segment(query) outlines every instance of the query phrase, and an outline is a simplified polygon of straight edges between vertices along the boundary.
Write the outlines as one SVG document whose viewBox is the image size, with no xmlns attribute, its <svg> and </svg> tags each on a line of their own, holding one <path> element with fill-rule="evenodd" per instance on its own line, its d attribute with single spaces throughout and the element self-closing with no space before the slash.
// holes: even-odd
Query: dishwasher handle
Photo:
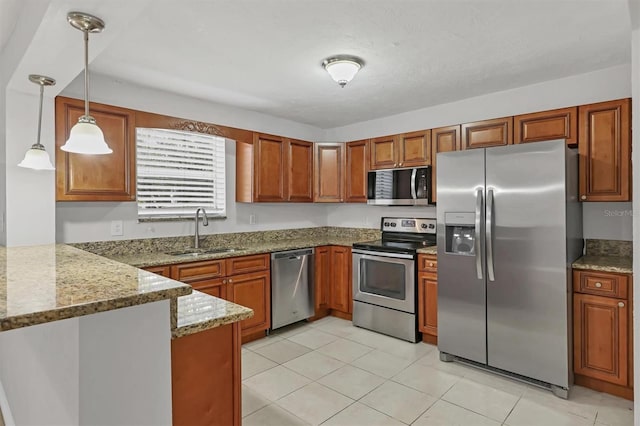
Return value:
<svg viewBox="0 0 640 426">
<path fill-rule="evenodd" d="M 300 259 L 302 256 L 306 256 L 314 254 L 314 248 L 310 248 L 306 249 L 302 249 L 292 250 L 272 253 L 271 258 L 272 260 L 283 259 Z"/>
</svg>

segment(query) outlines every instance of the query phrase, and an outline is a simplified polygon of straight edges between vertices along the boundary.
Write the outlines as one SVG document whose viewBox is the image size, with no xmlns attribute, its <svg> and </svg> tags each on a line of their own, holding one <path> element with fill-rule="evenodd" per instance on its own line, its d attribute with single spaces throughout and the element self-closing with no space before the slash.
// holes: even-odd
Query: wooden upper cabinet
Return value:
<svg viewBox="0 0 640 426">
<path fill-rule="evenodd" d="M 581 201 L 631 201 L 631 156 L 630 99 L 619 100 L 579 106 L 579 142 L 580 166 L 579 170 L 580 196 Z"/>
<path fill-rule="evenodd" d="M 287 201 L 309 202 L 313 202 L 313 157 L 314 143 L 291 139 L 288 144 L 288 165 L 289 175 L 287 176 L 288 188 Z"/>
<path fill-rule="evenodd" d="M 342 202 L 344 199 L 344 143 L 331 143 L 327 144 L 321 143 L 315 145 L 314 202 Z"/>
<path fill-rule="evenodd" d="M 477 148 L 482 148 L 507 145 L 512 144 L 512 133 L 513 117 L 506 117 L 496 119 L 486 120 L 470 123 L 462 124 L 462 150 Z"/>
<path fill-rule="evenodd" d="M 345 144 L 346 154 L 345 181 L 345 195 L 344 200 L 347 202 L 359 202 L 366 203 L 367 199 L 367 175 L 369 163 L 369 148 L 368 139 L 359 141 L 349 142 Z"/>
<path fill-rule="evenodd" d="M 66 143 L 72 127 L 78 122 L 78 118 L 84 114 L 84 101 L 63 97 L 56 97 L 55 105 L 56 149 L 56 201 L 134 201 L 136 182 L 135 175 L 135 112 L 128 109 L 94 103 L 90 103 L 90 115 L 94 117 L 113 153 L 104 155 L 89 155 L 68 153 L 59 149 Z"/>
<path fill-rule="evenodd" d="M 370 140 L 370 170 L 382 169 L 393 168 L 398 166 L 398 155 L 396 145 L 397 136 L 393 135 L 391 136 L 379 137 Z"/>
<path fill-rule="evenodd" d="M 627 386 L 629 382 L 628 370 L 629 362 L 629 341 L 628 337 L 629 317 L 629 310 L 626 300 L 613 298 L 575 293 L 574 298 L 574 373 L 579 374 L 623 386 Z"/>
<path fill-rule="evenodd" d="M 571 107 L 559 109 L 515 116 L 514 119 L 514 144 L 534 142 L 557 139 L 565 139 L 568 146 L 576 146 L 578 139 L 578 107 Z"/>
<path fill-rule="evenodd" d="M 398 158 L 398 167 L 417 167 L 426 166 L 431 164 L 431 130 L 423 130 L 423 131 L 408 133 L 400 135 L 397 140 Z"/>
<path fill-rule="evenodd" d="M 437 198 L 436 189 L 437 181 L 436 177 L 437 153 L 446 152 L 457 151 L 461 149 L 461 125 L 456 125 L 433 129 L 431 132 L 432 142 L 432 150 L 431 161 L 432 169 L 431 173 L 432 185 L 432 202 L 435 203 Z"/>
<path fill-rule="evenodd" d="M 287 196 L 286 192 L 287 186 L 285 169 L 287 171 L 287 144 L 285 138 L 269 135 L 259 134 L 255 133 L 254 138 L 254 201 L 260 201 L 271 202 L 286 201 Z"/>
</svg>

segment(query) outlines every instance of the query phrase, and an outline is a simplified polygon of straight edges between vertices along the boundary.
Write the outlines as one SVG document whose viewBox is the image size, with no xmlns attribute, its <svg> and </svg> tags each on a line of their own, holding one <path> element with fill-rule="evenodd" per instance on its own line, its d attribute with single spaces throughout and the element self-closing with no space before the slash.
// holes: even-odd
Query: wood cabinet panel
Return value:
<svg viewBox="0 0 640 426">
<path fill-rule="evenodd" d="M 287 176 L 288 188 L 287 200 L 301 202 L 313 202 L 313 157 L 314 143 L 291 139 L 288 145 L 288 153 L 289 175 Z"/>
<path fill-rule="evenodd" d="M 573 283 L 574 291 L 584 293 L 624 299 L 628 299 L 629 276 L 622 274 L 616 274 L 604 272 L 573 270 Z"/>
<path fill-rule="evenodd" d="M 195 281 L 190 283 L 193 289 L 222 299 L 228 300 L 227 289 L 227 280 L 223 278 L 216 278 L 218 279 Z"/>
<path fill-rule="evenodd" d="M 428 274 L 419 274 L 418 298 L 419 308 L 419 331 L 433 336 L 437 336 L 437 280 L 435 280 Z"/>
<path fill-rule="evenodd" d="M 336 144 L 316 144 L 315 151 L 315 180 L 314 202 L 342 202 L 344 198 L 344 144 L 338 143 Z"/>
<path fill-rule="evenodd" d="M 241 426 L 241 345 L 238 324 L 230 324 L 171 340 L 172 413 L 174 426 L 183 426 L 213 425 L 218 426 Z"/>
<path fill-rule="evenodd" d="M 261 271 L 252 273 L 237 275 L 227 278 L 229 298 L 233 302 L 243 306 L 251 308 L 254 312 L 254 317 L 241 321 L 242 336 L 250 335 L 254 333 L 266 330 L 270 328 L 271 319 L 270 304 L 270 297 L 271 293 L 270 286 L 270 271 Z"/>
<path fill-rule="evenodd" d="M 574 294 L 574 369 L 575 373 L 623 386 L 628 385 L 628 365 L 629 361 L 628 330 L 629 323 L 628 309 L 626 300 L 583 294 Z"/>
<path fill-rule="evenodd" d="M 437 273 L 437 256 L 433 255 L 428 255 L 420 254 L 418 257 L 418 270 L 422 272 L 426 272 Z"/>
<path fill-rule="evenodd" d="M 351 315 L 353 302 L 352 298 L 351 273 L 352 259 L 350 247 L 336 246 L 331 246 L 331 288 L 330 305 L 331 309 Z"/>
<path fill-rule="evenodd" d="M 322 316 L 323 312 L 324 311 L 330 308 L 331 278 L 331 254 L 330 247 L 326 246 L 322 247 L 316 247 L 315 252 L 315 314 L 317 317 Z"/>
<path fill-rule="evenodd" d="M 286 178 L 288 173 L 284 173 L 288 166 L 286 148 L 287 144 L 283 137 L 261 134 L 254 134 L 254 165 L 254 201 L 260 201 L 271 202 L 286 201 L 287 196 L 286 191 L 287 185 Z"/>
<path fill-rule="evenodd" d="M 143 269 L 150 272 L 169 278 L 171 278 L 171 269 L 170 265 L 162 265 L 160 266 L 154 266 L 142 268 Z"/>
<path fill-rule="evenodd" d="M 68 138 L 71 129 L 77 122 L 79 117 L 84 115 L 84 101 L 70 98 L 56 97 L 55 105 L 56 163 L 56 201 L 128 201 L 135 200 L 136 177 L 135 152 L 135 112 L 124 108 L 94 103 L 90 103 L 90 112 L 103 132 L 106 141 L 113 153 L 105 155 L 87 155 L 70 153 L 60 150 Z"/>
<path fill-rule="evenodd" d="M 396 144 L 397 137 L 393 135 L 391 136 L 379 137 L 370 140 L 369 149 L 370 147 L 370 170 L 393 168 L 398 166 L 398 161 Z"/>
<path fill-rule="evenodd" d="M 578 139 L 578 107 L 571 107 L 520 115 L 514 117 L 514 144 L 534 142 L 556 139 L 565 139 L 568 146 L 576 146 Z"/>
<path fill-rule="evenodd" d="M 419 132 L 406 133 L 399 136 L 397 140 L 398 148 L 398 167 L 419 167 L 426 166 L 431 164 L 431 130 L 417 131 Z"/>
<path fill-rule="evenodd" d="M 579 172 L 580 182 L 580 197 L 582 201 L 631 201 L 631 174 L 630 159 L 631 151 L 630 132 L 630 98 L 615 101 L 579 106 L 579 140 L 580 168 Z"/>
<path fill-rule="evenodd" d="M 461 127 L 460 125 L 437 128 L 432 130 L 432 152 L 431 161 L 432 169 L 431 173 L 432 187 L 432 201 L 434 204 L 437 200 L 436 188 L 437 184 L 436 172 L 437 160 L 437 153 L 446 152 L 457 151 L 461 149 Z"/>
<path fill-rule="evenodd" d="M 225 260 L 207 260 L 209 261 L 194 262 L 190 262 L 171 266 L 171 278 L 186 283 L 190 283 L 210 279 L 225 277 Z"/>
<path fill-rule="evenodd" d="M 471 123 L 461 124 L 462 134 L 462 150 L 477 148 L 481 148 L 497 146 L 502 146 L 512 144 L 512 133 L 513 117 L 506 117 L 497 119 L 485 120 Z"/>
<path fill-rule="evenodd" d="M 362 140 L 360 141 L 349 142 L 345 144 L 346 154 L 345 185 L 345 195 L 344 200 L 347 202 L 359 202 L 366 203 L 367 199 L 367 175 L 369 163 L 369 157 L 368 140 Z"/>
<path fill-rule="evenodd" d="M 234 257 L 225 259 L 226 276 L 228 276 L 264 270 L 270 268 L 270 258 L 269 254 L 259 254 L 257 255 L 253 255 L 238 257 Z"/>
</svg>

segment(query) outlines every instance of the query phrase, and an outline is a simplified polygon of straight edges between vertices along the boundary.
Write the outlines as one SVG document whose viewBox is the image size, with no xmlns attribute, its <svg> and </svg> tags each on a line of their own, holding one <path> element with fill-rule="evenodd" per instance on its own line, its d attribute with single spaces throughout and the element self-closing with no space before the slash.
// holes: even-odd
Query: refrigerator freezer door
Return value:
<svg viewBox="0 0 640 426">
<path fill-rule="evenodd" d="M 484 244 L 484 209 L 485 149 L 438 154 L 437 185 L 438 202 L 437 211 L 438 285 L 438 347 L 440 351 L 482 363 L 486 363 L 486 310 L 484 273 L 482 269 L 484 260 L 482 256 Z M 460 244 L 473 239 L 473 250 L 460 251 Z M 459 232 L 465 229 L 466 234 Z"/>
<path fill-rule="evenodd" d="M 565 169 L 566 149 L 564 141 L 551 141 L 489 149 L 486 152 L 486 189 L 488 198 L 493 194 L 493 210 L 489 212 L 491 200 L 487 201 L 487 240 L 491 229 L 492 241 L 487 243 L 487 261 L 493 260 L 493 280 L 487 280 L 487 329 L 488 365 L 566 388 L 569 376 L 568 353 L 568 277 L 566 247 L 566 196 Z"/>
</svg>

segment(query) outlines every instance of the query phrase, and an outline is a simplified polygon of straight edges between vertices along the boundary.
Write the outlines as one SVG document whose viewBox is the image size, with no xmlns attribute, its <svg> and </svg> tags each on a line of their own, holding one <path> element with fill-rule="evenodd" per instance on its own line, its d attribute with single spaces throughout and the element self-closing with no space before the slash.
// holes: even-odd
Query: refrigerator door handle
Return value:
<svg viewBox="0 0 640 426">
<path fill-rule="evenodd" d="M 487 263 L 488 275 L 489 281 L 495 281 L 493 254 L 493 216 L 494 194 L 492 189 L 487 190 L 487 210 L 486 233 L 487 255 Z"/>
<path fill-rule="evenodd" d="M 417 170 L 415 167 L 412 171 L 411 178 L 411 195 L 413 199 L 417 199 L 416 181 L 417 177 Z"/>
<path fill-rule="evenodd" d="M 481 248 L 481 226 L 482 204 L 482 189 L 478 189 L 476 193 L 476 200 L 475 223 L 475 229 L 474 248 L 476 259 L 476 270 L 478 279 L 483 279 L 482 261 Z"/>
</svg>

